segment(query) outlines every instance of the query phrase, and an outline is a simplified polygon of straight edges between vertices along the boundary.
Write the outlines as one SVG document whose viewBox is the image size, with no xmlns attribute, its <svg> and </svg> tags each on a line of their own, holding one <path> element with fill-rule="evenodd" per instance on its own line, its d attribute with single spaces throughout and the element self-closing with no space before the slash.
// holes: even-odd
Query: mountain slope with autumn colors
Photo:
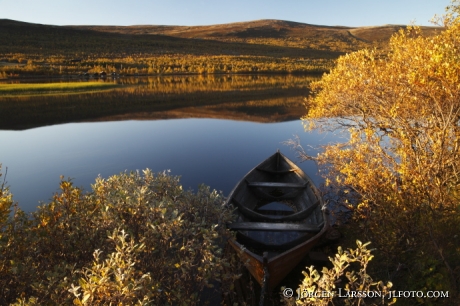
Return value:
<svg viewBox="0 0 460 306">
<path fill-rule="evenodd" d="M 263 20 L 204 26 L 173 26 L 151 25 L 117 26 L 58 26 L 28 23 L 5 19 L 0 19 L 0 78 L 30 74 L 59 75 L 71 75 L 106 71 L 121 74 L 137 74 L 152 75 L 159 74 L 242 73 L 322 73 L 332 68 L 335 60 L 341 55 L 364 48 L 376 48 L 384 51 L 391 36 L 405 26 L 391 25 L 368 27 L 323 26 L 279 20 Z M 423 35 L 433 35 L 442 29 L 435 27 L 422 27 Z"/>
</svg>

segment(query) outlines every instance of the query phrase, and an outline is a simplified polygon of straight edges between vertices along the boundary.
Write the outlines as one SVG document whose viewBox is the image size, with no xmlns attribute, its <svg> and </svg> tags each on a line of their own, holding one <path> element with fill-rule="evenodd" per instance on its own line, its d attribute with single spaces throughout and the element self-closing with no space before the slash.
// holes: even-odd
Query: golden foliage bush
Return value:
<svg viewBox="0 0 460 306">
<path fill-rule="evenodd" d="M 458 236 L 460 215 L 460 82 L 460 19 L 452 13 L 445 24 L 447 29 L 430 38 L 421 36 L 418 27 L 412 27 L 391 37 L 389 53 L 384 56 L 374 50 L 363 50 L 343 56 L 338 60 L 337 67 L 312 86 L 316 95 L 307 100 L 308 114 L 303 118 L 307 129 L 318 128 L 325 130 L 346 130 L 349 134 L 348 141 L 327 146 L 316 160 L 327 169 L 327 183 L 358 196 L 354 204 L 347 207 L 355 212 L 354 221 L 366 238 L 376 245 L 381 255 L 379 272 L 392 278 L 396 286 L 403 290 L 449 290 L 456 293 L 460 283 L 460 241 Z"/>
<path fill-rule="evenodd" d="M 110 254 L 107 259 L 103 261 L 100 257 L 102 252 L 101 250 L 95 250 L 93 254 L 94 262 L 90 268 L 85 268 L 80 272 L 83 276 L 79 281 L 80 286 L 71 285 L 69 291 L 75 295 L 74 304 L 77 305 L 94 304 L 101 305 L 149 305 L 154 295 L 155 286 L 152 282 L 152 278 L 149 272 L 145 274 L 135 268 L 137 258 L 136 254 L 142 252 L 145 248 L 145 244 L 134 244 L 133 240 L 127 241 L 128 235 L 123 230 L 115 229 L 109 239 L 115 243 L 115 251 Z"/>
<path fill-rule="evenodd" d="M 2 181 L 0 185 L 0 234 L 2 229 L 1 225 L 5 224 L 5 223 L 8 218 L 8 217 L 11 212 L 12 204 L 13 206 L 12 196 L 9 191 L 9 190 L 5 184 L 5 180 Z M 1 171 L 2 168 L 0 163 L 0 179 L 2 178 L 3 174 Z"/>
<path fill-rule="evenodd" d="M 307 271 L 303 271 L 304 278 L 296 291 L 297 295 L 295 298 L 286 299 L 282 299 L 285 305 L 321 305 L 326 306 L 331 304 L 335 305 L 340 302 L 346 305 L 383 305 L 391 305 L 396 302 L 396 298 L 392 298 L 390 291 L 392 285 L 391 281 L 385 284 L 381 281 L 374 281 L 368 273 L 367 270 L 369 263 L 374 257 L 371 252 L 367 247 L 370 243 L 363 243 L 357 240 L 357 248 L 343 251 L 340 246 L 334 257 L 329 258 L 332 264 L 330 269 L 324 267 L 320 273 L 312 266 L 308 267 Z"/>
<path fill-rule="evenodd" d="M 223 257 L 222 248 L 230 234 L 224 224 L 230 220 L 232 214 L 223 208 L 221 195 L 202 185 L 197 192 L 183 191 L 178 178 L 163 172 L 155 175 L 146 169 L 141 176 L 138 172 L 124 173 L 105 179 L 97 178 L 92 192 L 86 194 L 67 180 L 61 180 L 59 193 L 55 194 L 51 202 L 40 206 L 38 210 L 29 216 L 17 209 L 12 216 L 2 219 L 2 235 L 0 241 L 0 304 L 8 304 L 16 301 L 18 305 L 48 304 L 103 305 L 115 304 L 134 305 L 161 305 L 165 304 L 192 305 L 203 301 L 202 290 L 210 290 L 216 284 L 233 280 L 239 276 L 229 272 L 230 258 Z M 12 205 L 10 195 L 3 190 L 1 203 Z"/>
</svg>

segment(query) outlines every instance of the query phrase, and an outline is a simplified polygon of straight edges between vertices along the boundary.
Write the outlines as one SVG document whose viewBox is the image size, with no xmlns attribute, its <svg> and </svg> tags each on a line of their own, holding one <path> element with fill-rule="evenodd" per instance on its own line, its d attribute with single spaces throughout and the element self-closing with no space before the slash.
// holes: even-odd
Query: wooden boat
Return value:
<svg viewBox="0 0 460 306">
<path fill-rule="evenodd" d="M 266 290 L 273 290 L 286 276 L 308 253 L 311 248 L 317 244 L 328 228 L 327 216 L 322 197 L 310 178 L 296 165 L 284 155 L 278 151 L 250 171 L 237 185 L 230 194 L 225 204 L 235 206 L 236 220 L 226 226 L 231 229 L 237 231 L 236 240 L 230 240 L 229 245 L 237 252 L 249 271 L 263 288 L 262 293 Z"/>
</svg>

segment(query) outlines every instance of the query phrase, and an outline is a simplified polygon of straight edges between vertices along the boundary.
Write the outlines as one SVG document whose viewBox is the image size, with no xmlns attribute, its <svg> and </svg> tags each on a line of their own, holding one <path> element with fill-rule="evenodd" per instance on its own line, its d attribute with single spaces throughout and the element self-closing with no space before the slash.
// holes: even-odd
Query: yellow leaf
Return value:
<svg viewBox="0 0 460 306">
<path fill-rule="evenodd" d="M 83 304 L 87 302 L 86 301 L 90 298 L 90 294 L 88 293 L 86 294 L 85 294 L 82 300 L 82 302 Z"/>
</svg>

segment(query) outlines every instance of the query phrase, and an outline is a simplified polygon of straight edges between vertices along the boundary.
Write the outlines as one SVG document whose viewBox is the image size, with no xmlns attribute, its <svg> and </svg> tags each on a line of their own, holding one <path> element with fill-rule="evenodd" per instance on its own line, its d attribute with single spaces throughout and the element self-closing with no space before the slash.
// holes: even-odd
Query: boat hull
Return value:
<svg viewBox="0 0 460 306">
<path fill-rule="evenodd" d="M 226 204 L 236 206 L 236 221 L 227 227 L 237 231 L 236 240 L 229 240 L 229 245 L 236 252 L 251 274 L 259 284 L 269 290 L 273 290 L 301 261 L 326 233 L 328 228 L 328 223 L 323 201 L 318 190 L 308 176 L 296 165 L 281 153 L 277 152 L 250 171 L 237 185 L 228 197 Z M 264 261 L 264 252 L 266 257 Z"/>
</svg>

